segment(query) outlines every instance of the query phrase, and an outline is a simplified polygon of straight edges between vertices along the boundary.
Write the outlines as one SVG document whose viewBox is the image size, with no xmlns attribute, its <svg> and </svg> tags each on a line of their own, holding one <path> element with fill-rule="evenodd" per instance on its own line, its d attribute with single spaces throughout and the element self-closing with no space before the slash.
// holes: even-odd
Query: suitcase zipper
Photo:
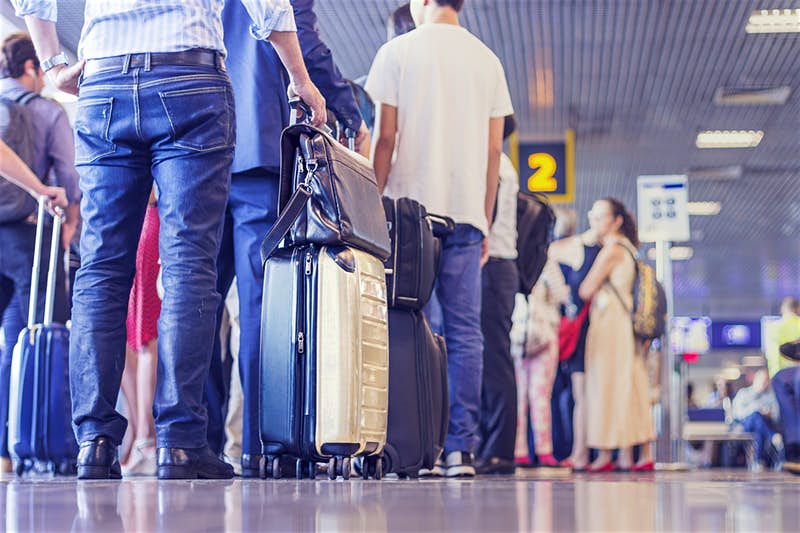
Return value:
<svg viewBox="0 0 800 533">
<path fill-rule="evenodd" d="M 306 276 L 307 276 L 311 275 L 312 271 L 312 265 L 313 257 L 311 253 L 307 251 L 305 258 L 305 272 Z"/>
<path fill-rule="evenodd" d="M 301 332 L 298 332 L 297 338 L 298 352 L 300 355 L 304 354 L 304 343 L 305 339 L 304 334 L 301 330 Z"/>
</svg>

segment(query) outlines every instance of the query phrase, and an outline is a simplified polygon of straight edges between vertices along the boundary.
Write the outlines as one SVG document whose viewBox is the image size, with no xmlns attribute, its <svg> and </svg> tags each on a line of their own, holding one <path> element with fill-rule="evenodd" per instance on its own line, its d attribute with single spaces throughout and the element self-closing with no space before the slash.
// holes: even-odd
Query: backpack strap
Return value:
<svg viewBox="0 0 800 533">
<path fill-rule="evenodd" d="M 27 105 L 30 101 L 41 96 L 35 92 L 26 91 L 17 96 L 13 101 L 16 103 L 23 105 Z"/>
<path fill-rule="evenodd" d="M 633 315 L 634 311 L 635 310 L 626 305 L 619 292 L 615 286 L 607 279 L 606 284 L 611 290 L 615 295 L 621 304 L 628 314 Z M 635 276 L 638 277 L 639 273 L 638 262 L 636 256 L 626 245 L 621 242 L 617 241 L 615 244 L 620 246 L 627 251 L 633 260 L 635 268 Z"/>
</svg>

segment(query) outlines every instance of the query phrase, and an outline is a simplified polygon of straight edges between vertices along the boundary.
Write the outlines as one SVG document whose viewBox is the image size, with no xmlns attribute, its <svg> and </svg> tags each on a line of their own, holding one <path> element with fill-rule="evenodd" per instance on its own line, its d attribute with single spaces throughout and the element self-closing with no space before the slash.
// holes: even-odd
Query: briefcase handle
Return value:
<svg viewBox="0 0 800 533">
<path fill-rule="evenodd" d="M 35 243 L 31 280 L 28 320 L 28 329 L 32 329 L 36 322 L 39 285 L 39 280 L 44 243 L 44 224 L 47 211 L 47 203 L 50 199 L 46 196 L 40 196 L 38 200 L 38 208 Z M 63 213 L 62 208 L 54 207 L 54 222 L 50 250 L 50 259 L 48 267 L 48 271 L 43 325 L 51 325 L 53 321 L 58 256 L 60 249 L 61 228 Z"/>
</svg>

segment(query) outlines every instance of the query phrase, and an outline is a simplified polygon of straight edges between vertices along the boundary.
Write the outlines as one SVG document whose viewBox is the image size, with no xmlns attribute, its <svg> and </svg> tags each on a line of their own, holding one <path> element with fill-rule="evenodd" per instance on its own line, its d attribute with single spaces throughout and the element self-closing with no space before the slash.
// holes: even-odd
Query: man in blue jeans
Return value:
<svg viewBox="0 0 800 533">
<path fill-rule="evenodd" d="M 76 160 L 83 197 L 82 263 L 75 280 L 70 368 L 73 420 L 79 445 L 78 478 L 120 479 L 116 449 L 125 433 L 126 421 L 115 409 L 124 362 L 125 322 L 137 246 L 147 202 L 154 181 L 159 193 L 160 249 L 165 291 L 159 323 L 157 385 L 154 406 L 156 424 L 158 476 L 163 479 L 231 478 L 234 470 L 211 452 L 206 443 L 207 416 L 201 400 L 210 362 L 218 304 L 216 261 L 229 189 L 235 139 L 235 115 L 232 91 L 225 68 L 221 17 L 223 0 L 123 2 L 87 0 L 78 64 L 69 67 L 56 35 L 56 0 L 14 0 L 18 15 L 25 17 L 43 67 L 58 88 L 79 96 L 76 130 Z M 290 90 L 308 102 L 318 123 L 325 120 L 324 101 L 305 70 L 296 35 L 294 19 L 288 0 L 242 0 L 254 21 L 249 30 L 255 38 L 271 40 L 291 76 Z"/>
<path fill-rule="evenodd" d="M 464 0 L 413 0 L 410 7 L 418 28 L 386 43 L 377 53 L 365 87 L 380 108 L 374 166 L 379 186 L 390 197 L 410 197 L 425 205 L 429 212 L 450 216 L 456 223 L 455 232 L 444 239 L 440 271 L 436 281 L 435 295 L 441 309 L 441 329 L 447 342 L 450 395 L 450 423 L 445 444 L 445 457 L 434 473 L 455 477 L 475 476 L 473 457 L 480 440 L 481 385 L 483 358 L 483 337 L 481 331 L 481 266 L 488 258 L 488 231 L 496 199 L 504 120 L 513 110 L 503 68 L 498 58 L 480 41 L 459 24 L 458 14 Z"/>
<path fill-rule="evenodd" d="M 226 295 L 235 274 L 239 299 L 239 320 L 241 332 L 238 362 L 243 391 L 242 456 L 242 477 L 258 476 L 262 455 L 258 416 L 260 333 L 263 269 L 260 256 L 260 243 L 277 218 L 280 159 L 280 135 L 290 118 L 286 92 L 289 78 L 274 48 L 268 43 L 252 39 L 247 32 L 252 21 L 240 0 L 227 0 L 222 15 L 226 48 L 229 53 L 228 69 L 237 105 L 237 150 L 233 161 L 230 199 L 227 207 L 221 248 L 218 260 L 218 290 Z M 311 78 L 324 95 L 328 106 L 344 126 L 358 133 L 357 144 L 368 146 L 369 133 L 362 120 L 350 87 L 334 64 L 332 54 L 319 35 L 312 0 L 292 0 L 292 4 L 300 47 Z M 228 378 L 223 371 L 222 362 L 215 351 L 207 388 L 209 407 L 209 443 L 216 452 L 223 450 L 223 415 Z"/>
</svg>

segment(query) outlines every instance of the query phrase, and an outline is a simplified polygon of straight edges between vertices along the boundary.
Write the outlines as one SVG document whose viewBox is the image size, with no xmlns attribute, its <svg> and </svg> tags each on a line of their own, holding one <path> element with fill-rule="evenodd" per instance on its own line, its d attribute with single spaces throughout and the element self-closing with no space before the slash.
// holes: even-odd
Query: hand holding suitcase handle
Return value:
<svg viewBox="0 0 800 533">
<path fill-rule="evenodd" d="M 35 324 L 36 320 L 39 286 L 38 280 L 40 275 L 43 246 L 45 214 L 48 211 L 49 196 L 40 196 L 38 210 L 34 257 L 32 269 L 30 298 L 29 302 L 28 329 L 32 329 Z M 49 261 L 43 325 L 51 325 L 53 321 L 53 316 L 57 267 L 63 211 L 60 207 L 54 207 L 54 221 L 50 249 L 50 263 Z"/>
</svg>

